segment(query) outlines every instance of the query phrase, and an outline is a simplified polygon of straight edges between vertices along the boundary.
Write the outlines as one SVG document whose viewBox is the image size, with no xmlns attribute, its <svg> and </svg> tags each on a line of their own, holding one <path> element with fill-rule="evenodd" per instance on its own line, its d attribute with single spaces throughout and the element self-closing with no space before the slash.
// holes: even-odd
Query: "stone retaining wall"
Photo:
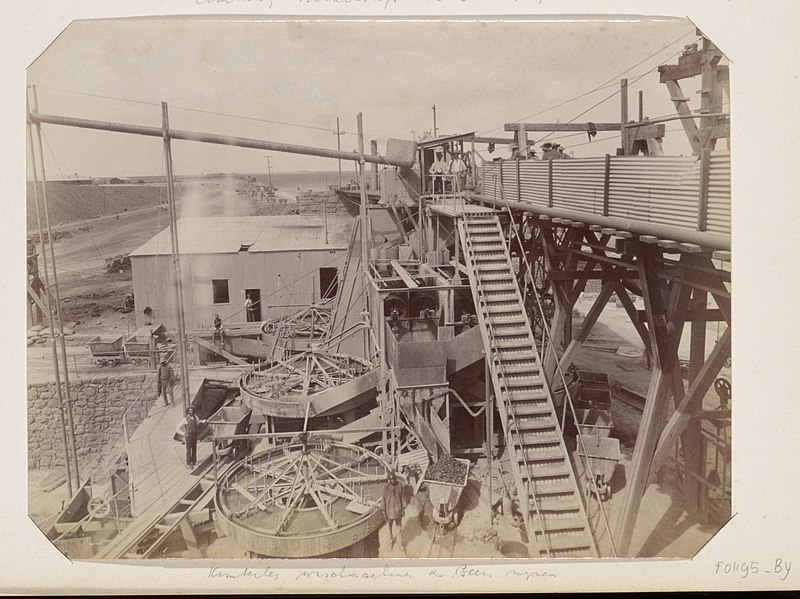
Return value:
<svg viewBox="0 0 800 599">
<path fill-rule="evenodd" d="M 359 207 L 358 204 L 341 197 L 335 192 L 330 190 L 324 191 L 312 191 L 304 192 L 296 196 L 297 203 L 301 214 L 309 214 L 322 215 L 323 211 L 323 205 L 326 204 L 326 209 L 328 214 L 347 214 L 354 216 L 358 214 Z"/>
<path fill-rule="evenodd" d="M 143 421 L 149 408 L 156 399 L 156 384 L 153 373 L 89 378 L 70 382 L 72 397 L 78 458 L 82 469 L 91 468 L 98 464 L 102 458 L 124 445 L 122 417 L 129 406 L 133 406 L 127 416 L 129 435 Z M 57 468 L 64 466 L 64 448 L 59 416 L 55 383 L 28 384 L 28 468 Z"/>
</svg>

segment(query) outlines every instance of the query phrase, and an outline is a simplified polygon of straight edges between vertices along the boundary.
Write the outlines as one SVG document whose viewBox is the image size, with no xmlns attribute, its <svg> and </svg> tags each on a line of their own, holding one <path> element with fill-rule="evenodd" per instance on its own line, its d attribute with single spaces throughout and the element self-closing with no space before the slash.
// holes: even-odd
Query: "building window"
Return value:
<svg viewBox="0 0 800 599">
<path fill-rule="evenodd" d="M 226 304 L 230 303 L 228 281 L 227 279 L 212 279 L 213 301 L 214 304 Z"/>
<path fill-rule="evenodd" d="M 338 269 L 335 267 L 324 267 L 319 269 L 319 283 L 321 299 L 328 299 L 336 297 L 338 290 Z"/>
</svg>

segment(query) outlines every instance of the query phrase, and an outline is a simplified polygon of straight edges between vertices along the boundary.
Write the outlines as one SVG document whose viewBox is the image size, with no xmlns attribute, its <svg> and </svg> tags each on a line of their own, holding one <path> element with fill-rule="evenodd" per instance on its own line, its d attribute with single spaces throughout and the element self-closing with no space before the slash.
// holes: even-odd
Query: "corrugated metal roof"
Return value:
<svg viewBox="0 0 800 599">
<path fill-rule="evenodd" d="M 181 218 L 177 221 L 180 254 L 204 254 L 250 252 L 268 252 L 347 249 L 353 220 L 347 217 L 328 216 L 328 243 L 326 244 L 322 217 L 299 215 L 282 216 L 210 217 Z M 169 255 L 171 251 L 170 232 L 167 228 L 132 252 L 129 256 Z"/>
</svg>

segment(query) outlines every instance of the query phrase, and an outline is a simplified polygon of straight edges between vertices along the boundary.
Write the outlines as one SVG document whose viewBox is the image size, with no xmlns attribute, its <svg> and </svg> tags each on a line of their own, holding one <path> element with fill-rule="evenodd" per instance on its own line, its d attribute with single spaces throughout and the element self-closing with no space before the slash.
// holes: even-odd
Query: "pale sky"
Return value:
<svg viewBox="0 0 800 599">
<path fill-rule="evenodd" d="M 336 149 L 336 116 L 341 118 L 342 150 L 356 149 L 356 114 L 362 111 L 367 139 L 377 139 L 383 153 L 387 137 L 409 139 L 433 128 L 432 105 L 436 104 L 439 135 L 471 131 L 508 138 L 502 124 L 516 121 L 567 122 L 616 91 L 621 74 L 630 79 L 629 118 L 638 116 L 638 90 L 644 90 L 645 115 L 656 117 L 676 112 L 654 68 L 661 63 L 675 64 L 684 45 L 696 41 L 695 27 L 686 20 L 611 22 L 278 22 L 123 19 L 73 22 L 29 68 L 29 83 L 37 86 L 40 112 L 109 121 L 160 126 L 160 101 L 169 102 L 171 127 Z M 48 178 L 77 173 L 83 176 L 159 175 L 162 171 L 162 145 L 160 139 L 44 125 Z M 177 141 L 172 146 L 177 175 L 207 172 L 265 172 L 267 152 Z M 590 145 L 586 134 L 551 134 L 578 157 L 613 153 L 619 139 L 599 141 L 614 134 L 601 132 Z M 273 171 L 335 170 L 337 161 L 271 152 Z M 620 106 L 618 94 L 574 121 L 619 122 Z M 666 154 L 691 153 L 678 120 L 667 124 Z M 698 79 L 684 81 L 684 93 L 699 108 Z M 184 108 L 304 125 L 295 126 L 188 111 Z M 573 101 L 568 101 L 605 84 L 612 85 Z M 533 115 L 563 102 L 562 106 Z"/>
</svg>

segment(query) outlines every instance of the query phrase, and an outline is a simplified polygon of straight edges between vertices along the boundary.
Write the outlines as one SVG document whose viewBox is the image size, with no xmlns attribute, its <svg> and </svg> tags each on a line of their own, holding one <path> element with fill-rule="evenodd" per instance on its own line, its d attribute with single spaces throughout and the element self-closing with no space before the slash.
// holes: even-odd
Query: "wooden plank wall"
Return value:
<svg viewBox="0 0 800 599">
<path fill-rule="evenodd" d="M 260 289 L 262 301 L 261 319 L 276 318 L 302 309 L 291 304 L 307 305 L 320 297 L 319 269 L 323 267 L 343 268 L 347 250 L 305 250 L 305 251 L 216 254 L 193 254 L 180 256 L 187 329 L 209 328 L 216 312 L 225 320 L 243 323 L 246 319 L 244 311 L 245 289 Z M 175 328 L 174 296 L 171 263 L 171 256 L 133 256 L 131 260 L 138 326 L 145 324 L 141 311 L 148 305 L 155 311 L 155 320 L 171 328 Z M 213 304 L 211 279 L 228 279 L 230 300 L 229 304 Z"/>
</svg>

